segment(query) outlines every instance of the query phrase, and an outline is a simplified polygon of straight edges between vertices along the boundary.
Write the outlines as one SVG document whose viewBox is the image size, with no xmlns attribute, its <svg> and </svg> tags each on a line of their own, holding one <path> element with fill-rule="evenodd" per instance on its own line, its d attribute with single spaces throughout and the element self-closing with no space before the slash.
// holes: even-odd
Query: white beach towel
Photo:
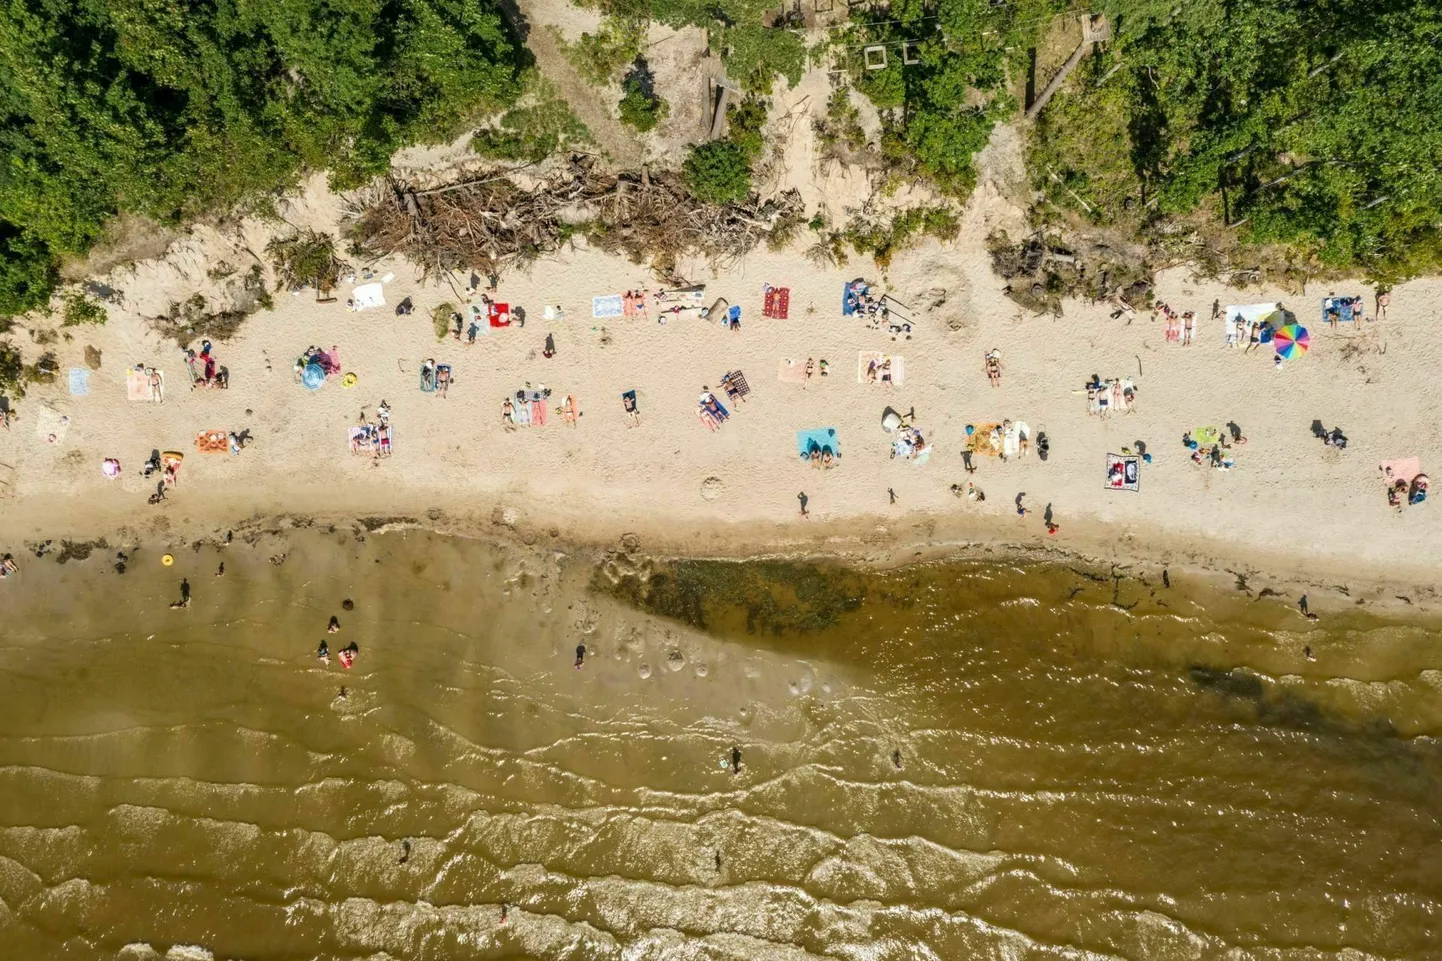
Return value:
<svg viewBox="0 0 1442 961">
<path fill-rule="evenodd" d="M 601 319 L 622 317 L 624 313 L 623 295 L 606 295 L 604 296 L 593 297 L 593 318 Z"/>
<path fill-rule="evenodd" d="M 385 305 L 382 283 L 371 283 L 355 287 L 352 298 L 356 311 Z"/>
</svg>

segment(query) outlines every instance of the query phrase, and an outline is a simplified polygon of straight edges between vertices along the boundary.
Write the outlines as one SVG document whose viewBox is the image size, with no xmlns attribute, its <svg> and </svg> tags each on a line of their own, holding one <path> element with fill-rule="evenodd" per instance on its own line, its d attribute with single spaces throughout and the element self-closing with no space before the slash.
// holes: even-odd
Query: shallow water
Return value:
<svg viewBox="0 0 1442 961">
<path fill-rule="evenodd" d="M 0 936 L 6 958 L 213 957 L 217 958 L 872 959 L 1442 957 L 1442 689 L 1434 631 L 1352 617 L 1308 623 L 1282 604 L 1065 568 L 954 563 L 872 575 L 780 564 L 686 564 L 611 586 L 629 564 L 596 573 L 586 560 L 410 533 L 359 538 L 314 532 L 276 541 L 184 553 L 170 570 L 136 551 L 124 576 L 36 559 L 5 590 L 0 672 Z M 312 653 L 332 612 L 343 621 L 330 647 L 361 646 L 354 670 L 320 664 Z M 169 610 L 182 574 L 196 588 L 191 608 Z M 589 649 L 581 672 L 571 666 L 580 641 Z M 739 775 L 727 767 L 733 745 L 743 752 Z"/>
</svg>

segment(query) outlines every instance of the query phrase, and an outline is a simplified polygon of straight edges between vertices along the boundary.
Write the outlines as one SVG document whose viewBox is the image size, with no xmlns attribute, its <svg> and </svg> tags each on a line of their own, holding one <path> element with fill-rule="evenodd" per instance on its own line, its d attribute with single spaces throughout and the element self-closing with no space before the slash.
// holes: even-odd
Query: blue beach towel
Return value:
<svg viewBox="0 0 1442 961">
<path fill-rule="evenodd" d="M 819 453 L 829 449 L 835 458 L 840 456 L 839 439 L 835 428 L 818 428 L 820 429 L 802 430 L 797 432 L 797 444 L 798 456 L 806 457 L 814 451 Z"/>
<path fill-rule="evenodd" d="M 69 391 L 71 395 L 82 396 L 88 395 L 88 383 L 89 371 L 84 368 L 71 368 L 69 372 Z"/>
<path fill-rule="evenodd" d="M 593 318 L 615 318 L 622 317 L 624 313 L 623 295 L 608 295 L 604 296 L 593 297 Z"/>
<path fill-rule="evenodd" d="M 870 286 L 862 281 L 853 281 L 845 284 L 843 289 L 842 312 L 844 316 L 852 316 L 858 312 L 860 303 L 852 303 L 852 295 L 863 295 L 869 292 Z"/>
</svg>

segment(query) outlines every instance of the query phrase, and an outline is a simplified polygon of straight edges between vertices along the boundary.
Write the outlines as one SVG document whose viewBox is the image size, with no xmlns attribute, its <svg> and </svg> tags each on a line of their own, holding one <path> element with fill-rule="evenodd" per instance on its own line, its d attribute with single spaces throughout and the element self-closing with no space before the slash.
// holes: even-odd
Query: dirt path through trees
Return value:
<svg viewBox="0 0 1442 961">
<path fill-rule="evenodd" d="M 587 127 L 595 144 L 606 153 L 615 166 L 622 169 L 634 169 L 642 163 L 643 147 L 633 133 L 609 113 L 605 101 L 606 93 L 588 83 L 570 64 L 555 35 L 534 12 L 534 5 L 525 0 L 503 0 L 501 7 L 519 33 L 523 35 L 542 75 L 555 84 L 576 115 Z"/>
</svg>

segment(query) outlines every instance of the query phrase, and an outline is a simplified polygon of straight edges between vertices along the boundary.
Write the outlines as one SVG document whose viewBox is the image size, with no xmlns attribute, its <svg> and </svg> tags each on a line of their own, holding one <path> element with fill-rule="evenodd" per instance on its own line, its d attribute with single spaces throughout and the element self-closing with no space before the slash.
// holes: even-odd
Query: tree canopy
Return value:
<svg viewBox="0 0 1442 961">
<path fill-rule="evenodd" d="M 1282 0 L 1200 0 L 1162 8 L 1152 0 L 1113 0 L 1118 35 L 1109 56 L 1095 59 L 1043 113 L 1032 150 L 1033 174 L 1054 201 L 1101 222 L 1170 217 L 1205 211 L 1236 226 L 1242 240 L 1299 247 L 1327 270 L 1363 269 L 1386 281 L 1442 267 L 1442 124 L 1442 8 L 1429 0 L 1321 0 L 1303 4 Z"/>
<path fill-rule="evenodd" d="M 56 257 L 82 253 L 96 240 L 107 217 L 123 209 L 167 221 L 232 205 L 252 190 L 282 188 L 303 169 L 329 169 L 337 186 L 353 185 L 385 169 L 393 152 L 406 142 L 446 137 L 480 109 L 492 109 L 514 101 L 526 56 L 489 0 L 0 0 L 0 268 L 0 316 L 42 303 L 51 290 Z"/>
</svg>

